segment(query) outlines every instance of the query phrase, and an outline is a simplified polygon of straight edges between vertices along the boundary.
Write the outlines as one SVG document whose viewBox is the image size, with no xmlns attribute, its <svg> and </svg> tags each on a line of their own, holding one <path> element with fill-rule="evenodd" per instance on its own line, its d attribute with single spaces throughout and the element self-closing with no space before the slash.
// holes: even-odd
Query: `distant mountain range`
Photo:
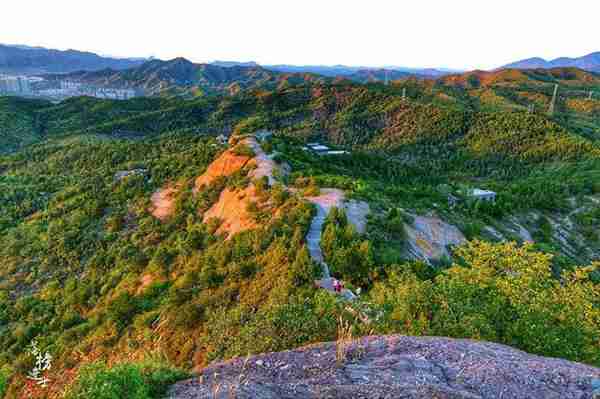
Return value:
<svg viewBox="0 0 600 399">
<path fill-rule="evenodd" d="M 108 68 L 119 70 L 138 66 L 147 61 L 147 59 L 133 58 L 127 58 L 121 59 L 117 58 L 103 57 L 93 53 L 74 50 L 68 50 L 64 51 L 37 47 L 32 47 L 20 45 L 6 45 L 0 44 L 0 72 L 8 73 L 29 74 L 52 73 L 66 73 L 81 70 L 93 71 Z"/>
<path fill-rule="evenodd" d="M 183 58 L 176 58 L 166 61 L 155 59 L 133 68 L 122 70 L 105 69 L 98 71 L 81 71 L 65 74 L 43 76 L 49 80 L 68 80 L 101 87 L 132 89 L 142 90 L 146 95 L 172 95 L 195 96 L 207 94 L 234 94 L 243 89 L 262 88 L 272 88 L 289 84 L 294 85 L 318 81 L 326 81 L 324 77 L 312 74 L 285 74 L 268 70 L 259 66 L 247 66 L 233 65 L 223 66 L 216 64 L 197 64 Z"/>
<path fill-rule="evenodd" d="M 43 75 L 47 80 L 69 80 L 100 87 L 105 87 L 142 90 L 146 95 L 175 95 L 194 96 L 206 94 L 234 94 L 243 89 L 262 88 L 269 89 L 283 85 L 294 85 L 318 82 L 324 82 L 343 79 L 360 83 L 392 81 L 414 76 L 424 78 L 437 78 L 445 75 L 433 74 L 420 74 L 390 69 L 359 68 L 342 66 L 326 67 L 261 66 L 253 62 L 242 63 L 225 61 L 219 61 L 207 64 L 196 64 L 184 58 L 178 58 L 166 61 L 154 59 L 136 67 L 123 70 L 105 69 L 98 71 L 80 71 L 58 75 Z"/>
<path fill-rule="evenodd" d="M 311 65 L 306 66 L 286 65 L 265 65 L 264 67 L 270 70 L 288 73 L 313 73 L 331 77 L 350 77 L 355 74 L 362 75 L 367 71 L 389 71 L 395 74 L 401 73 L 403 76 L 414 75 L 426 77 L 438 77 L 459 71 L 443 69 L 421 68 L 410 68 L 394 66 L 374 67 L 337 65 L 333 66 Z"/>
<path fill-rule="evenodd" d="M 496 75 L 478 71 L 467 73 L 445 69 L 420 69 L 390 66 L 380 68 L 337 65 L 330 66 L 322 65 L 260 65 L 255 62 L 217 61 L 210 63 L 194 63 L 184 58 L 177 58 L 165 61 L 157 59 L 129 58 L 121 59 L 101 56 L 93 53 L 70 50 L 64 51 L 18 45 L 0 45 L 0 72 L 38 75 L 56 83 L 63 80 L 68 80 L 102 88 L 123 89 L 135 89 L 151 96 L 175 96 L 194 97 L 209 94 L 234 94 L 242 90 L 259 88 L 266 89 L 310 83 L 346 80 L 361 83 L 392 81 L 415 77 L 430 80 L 442 80 L 448 84 L 455 84 L 466 87 L 486 85 L 497 80 Z M 521 81 L 523 77 L 513 71 L 524 69 L 576 68 L 592 72 L 600 72 L 600 52 L 577 58 L 560 58 L 550 61 L 539 58 L 533 58 L 516 62 L 503 67 L 498 71 L 504 71 L 503 78 L 509 76 Z M 561 73 L 577 74 L 576 71 L 555 71 Z"/>
<path fill-rule="evenodd" d="M 547 69 L 553 68 L 574 67 L 585 70 L 595 72 L 600 72 L 600 52 L 595 52 L 582 57 L 574 58 L 563 57 L 548 61 L 542 58 L 536 57 L 518 61 L 504 66 L 500 69 L 508 68 L 521 69 L 534 69 L 538 68 Z"/>
<path fill-rule="evenodd" d="M 150 61 L 145 67 L 131 73 L 128 77 L 145 72 L 149 69 L 160 68 L 161 62 L 167 62 L 170 66 L 174 65 L 173 61 L 164 61 L 142 58 L 117 58 L 99 55 L 94 53 L 71 50 L 64 51 L 23 45 L 16 45 L 0 44 L 0 73 L 27 74 L 31 75 L 56 73 L 61 74 L 77 72 L 82 76 L 84 72 L 97 71 L 103 71 L 98 76 L 115 75 L 108 70 L 118 71 L 140 67 Z M 336 65 L 332 66 L 322 65 L 260 65 L 253 61 L 246 62 L 230 61 L 215 61 L 208 64 L 193 64 L 206 66 L 202 69 L 210 69 L 208 65 L 216 67 L 229 68 L 247 67 L 252 68 L 261 68 L 262 73 L 266 71 L 288 74 L 315 74 L 333 78 L 345 78 L 359 82 L 391 80 L 412 76 L 435 78 L 459 71 L 442 69 L 396 67 L 398 66 L 372 67 Z M 184 72 L 182 68 L 185 63 L 179 62 L 177 75 Z M 111 79 L 123 82 L 123 79 L 112 76 Z M 190 62 L 186 60 L 189 69 Z M 187 82 L 191 79 L 183 79 Z"/>
</svg>

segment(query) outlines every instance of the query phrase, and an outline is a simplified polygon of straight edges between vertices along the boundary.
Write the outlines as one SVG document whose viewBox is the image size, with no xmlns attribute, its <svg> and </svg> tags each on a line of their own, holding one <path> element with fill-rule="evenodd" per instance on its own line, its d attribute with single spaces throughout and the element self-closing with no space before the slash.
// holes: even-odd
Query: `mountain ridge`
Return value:
<svg viewBox="0 0 600 399">
<path fill-rule="evenodd" d="M 232 65 L 224 66 L 212 63 L 197 64 L 181 56 L 167 61 L 156 59 L 148 61 L 136 67 L 123 70 L 104 69 L 97 71 L 80 71 L 67 74 L 44 76 L 49 79 L 70 80 L 92 85 L 119 88 L 130 88 L 141 89 L 148 95 L 180 95 L 193 97 L 203 94 L 235 94 L 241 90 L 261 87 L 266 88 L 274 88 L 281 84 L 298 84 L 325 79 L 313 74 L 296 74 L 273 72 L 260 66 Z"/>
<path fill-rule="evenodd" d="M 534 57 L 521 60 L 505 65 L 499 69 L 509 68 L 524 69 L 531 69 L 540 68 L 547 69 L 561 67 L 576 67 L 585 70 L 595 72 L 600 72 L 600 50 L 580 57 L 561 57 L 550 60 L 547 60 L 540 57 Z"/>
<path fill-rule="evenodd" d="M 70 49 L 64 50 L 49 49 L 41 47 L 32 47 L 20 45 L 10 45 L 0 44 L 0 72 L 33 74 L 44 73 L 65 73 L 80 70 L 98 70 L 106 68 L 120 69 L 124 69 L 140 65 L 143 61 L 142 59 L 120 58 L 103 57 L 95 53 Z"/>
</svg>

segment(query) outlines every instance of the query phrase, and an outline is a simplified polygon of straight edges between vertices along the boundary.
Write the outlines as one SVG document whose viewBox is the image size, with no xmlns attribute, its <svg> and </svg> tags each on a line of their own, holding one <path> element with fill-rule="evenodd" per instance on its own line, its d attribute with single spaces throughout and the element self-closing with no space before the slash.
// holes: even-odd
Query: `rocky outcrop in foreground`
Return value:
<svg viewBox="0 0 600 399">
<path fill-rule="evenodd" d="M 336 359 L 336 343 L 325 343 L 289 351 L 236 359 L 228 362 L 214 364 L 202 371 L 200 376 L 174 385 L 169 394 L 171 399 L 206 398 L 406 398 L 439 399 L 512 398 L 579 399 L 592 398 L 594 389 L 600 388 L 600 369 L 564 360 L 536 356 L 502 345 L 477 341 L 442 338 L 423 338 L 400 336 L 367 337 L 352 343 Z"/>
</svg>

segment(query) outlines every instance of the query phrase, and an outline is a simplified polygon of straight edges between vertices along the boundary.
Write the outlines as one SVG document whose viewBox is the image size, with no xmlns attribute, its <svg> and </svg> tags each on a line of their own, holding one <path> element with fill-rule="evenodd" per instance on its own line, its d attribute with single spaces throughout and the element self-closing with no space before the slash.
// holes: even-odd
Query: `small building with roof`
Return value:
<svg viewBox="0 0 600 399">
<path fill-rule="evenodd" d="M 318 142 L 312 142 L 307 144 L 303 149 L 309 150 L 313 152 L 318 155 L 324 156 L 325 155 L 340 155 L 349 154 L 349 152 L 344 150 L 332 150 L 329 146 L 322 144 Z"/>
<path fill-rule="evenodd" d="M 479 200 L 489 202 L 495 202 L 496 198 L 496 193 L 492 191 L 477 188 L 473 188 L 470 193 L 470 197 L 476 200 Z"/>
</svg>

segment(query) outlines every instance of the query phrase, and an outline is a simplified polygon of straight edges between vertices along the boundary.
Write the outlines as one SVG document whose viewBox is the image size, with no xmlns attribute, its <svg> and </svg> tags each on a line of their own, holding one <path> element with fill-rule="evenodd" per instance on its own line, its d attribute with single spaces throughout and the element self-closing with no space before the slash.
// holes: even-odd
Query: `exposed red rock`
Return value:
<svg viewBox="0 0 600 399">
<path fill-rule="evenodd" d="M 245 189 L 233 189 L 227 188 L 222 191 L 218 200 L 209 210 L 205 212 L 203 217 L 204 223 L 215 218 L 220 220 L 221 224 L 217 231 L 218 234 L 226 234 L 228 238 L 237 233 L 259 227 L 254 215 L 247 209 L 252 202 L 259 203 L 259 200 L 254 183 L 250 183 Z M 272 159 L 266 155 L 257 141 L 255 137 L 245 137 L 238 142 L 232 138 L 229 144 L 236 145 L 242 144 L 251 148 L 255 155 L 254 157 L 236 155 L 232 149 L 226 151 L 210 165 L 206 172 L 196 180 L 195 189 L 199 190 L 205 185 L 209 184 L 219 176 L 228 176 L 246 167 L 253 168 L 247 175 L 252 180 L 259 179 L 265 177 L 269 180 L 269 184 L 274 184 L 275 180 L 273 176 L 274 170 L 278 167 Z M 274 214 L 278 214 L 275 209 Z"/>
<path fill-rule="evenodd" d="M 151 198 L 152 206 L 151 212 L 153 216 L 163 221 L 167 219 L 172 216 L 175 210 L 175 205 L 176 195 L 179 191 L 179 187 L 175 186 L 170 186 L 159 190 L 154 193 Z"/>
<path fill-rule="evenodd" d="M 217 178 L 223 176 L 228 176 L 240 170 L 249 162 L 251 158 L 247 156 L 234 154 L 231 149 L 224 152 L 221 156 L 211 163 L 206 171 L 195 180 L 195 190 L 200 190 L 203 186 L 208 185 L 213 182 Z"/>
<path fill-rule="evenodd" d="M 216 218 L 220 220 L 221 224 L 217 231 L 217 235 L 225 233 L 229 237 L 239 232 L 255 228 L 258 226 L 253 215 L 248 210 L 248 206 L 250 202 L 257 201 L 256 191 L 254 185 L 250 184 L 245 190 L 234 190 L 227 188 L 222 191 L 218 201 L 204 214 L 203 218 L 205 223 L 211 219 Z"/>
</svg>

